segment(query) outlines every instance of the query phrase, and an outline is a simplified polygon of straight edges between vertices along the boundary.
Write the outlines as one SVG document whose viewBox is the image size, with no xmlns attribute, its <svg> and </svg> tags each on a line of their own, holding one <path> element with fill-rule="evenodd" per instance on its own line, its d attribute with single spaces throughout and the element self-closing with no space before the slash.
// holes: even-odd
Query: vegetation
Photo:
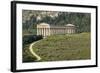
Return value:
<svg viewBox="0 0 100 73">
<path fill-rule="evenodd" d="M 23 29 L 24 34 L 26 30 L 28 33 L 36 34 L 36 31 L 34 31 L 36 28 L 37 24 L 42 23 L 40 22 L 44 22 L 50 24 L 52 26 L 63 26 L 70 23 L 71 24 L 73 24 L 78 27 L 78 32 L 90 32 L 91 17 L 90 13 L 82 13 L 68 12 L 64 12 L 50 11 L 38 11 L 34 10 L 36 11 L 32 10 L 23 10 L 22 13 Z M 39 20 L 38 18 L 39 16 Z"/>
<path fill-rule="evenodd" d="M 22 18 L 23 38 L 23 62 L 35 62 L 36 60 L 36 58 L 30 53 L 29 48 L 30 44 L 36 41 L 41 40 L 33 46 L 33 50 L 43 59 L 40 61 L 50 61 L 67 60 L 77 60 L 90 59 L 91 57 L 90 40 L 90 36 L 91 18 L 91 14 L 89 13 L 83 13 L 69 12 L 65 12 L 49 11 L 45 11 L 23 10 L 22 13 Z M 78 33 L 74 34 L 57 35 L 52 35 L 44 39 L 42 39 L 42 36 L 37 36 L 36 34 L 37 29 L 36 28 L 37 24 L 41 23 L 44 22 L 50 24 L 52 26 L 63 26 L 67 24 L 74 24 L 77 28 Z"/>
<path fill-rule="evenodd" d="M 90 51 L 91 51 L 90 48 L 90 33 L 82 33 L 78 34 L 71 34 L 67 35 L 69 34 L 63 35 L 56 35 L 50 36 L 46 38 L 41 40 L 33 46 L 33 50 L 43 59 L 40 61 L 53 61 L 68 60 L 82 60 L 89 59 L 91 58 Z M 31 59 L 32 57 L 35 62 L 35 59 L 31 56 Z M 29 55 L 28 53 L 27 57 Z M 28 61 L 30 61 L 29 59 Z"/>
<path fill-rule="evenodd" d="M 41 35 L 24 35 L 23 38 L 23 46 L 25 44 L 29 44 L 35 41 L 39 40 L 43 38 Z"/>
<path fill-rule="evenodd" d="M 24 35 L 23 38 L 23 62 L 35 61 L 36 58 L 34 57 L 33 56 L 30 52 L 29 49 L 30 44 L 43 38 L 42 37 L 41 35 L 36 36 L 38 35 Z"/>
<path fill-rule="evenodd" d="M 23 59 L 22 57 L 23 61 L 24 62 L 34 62 L 36 59 L 31 53 L 29 50 L 29 48 L 30 44 L 27 44 L 23 46 L 23 53 L 22 51 L 23 57 L 22 55 Z"/>
</svg>

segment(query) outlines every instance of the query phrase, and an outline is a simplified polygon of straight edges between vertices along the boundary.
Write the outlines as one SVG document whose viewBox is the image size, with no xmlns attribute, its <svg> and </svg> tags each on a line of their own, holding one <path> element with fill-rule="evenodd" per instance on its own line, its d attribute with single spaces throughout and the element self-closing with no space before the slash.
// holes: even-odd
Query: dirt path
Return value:
<svg viewBox="0 0 100 73">
<path fill-rule="evenodd" d="M 37 41 L 35 42 L 31 44 L 30 43 L 29 49 L 32 55 L 36 57 L 37 61 L 41 60 L 41 57 L 36 54 L 33 49 L 32 46 L 38 42 L 40 41 Z"/>
</svg>

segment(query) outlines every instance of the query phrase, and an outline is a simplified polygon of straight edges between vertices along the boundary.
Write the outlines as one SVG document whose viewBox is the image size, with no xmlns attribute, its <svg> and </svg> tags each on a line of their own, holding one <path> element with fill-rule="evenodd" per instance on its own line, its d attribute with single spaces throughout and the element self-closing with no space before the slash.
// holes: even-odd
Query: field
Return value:
<svg viewBox="0 0 100 73">
<path fill-rule="evenodd" d="M 74 34 L 58 35 L 53 35 L 48 37 L 44 39 L 38 40 L 40 41 L 36 43 L 32 48 L 36 54 L 40 56 L 42 59 L 39 61 L 54 61 L 69 60 L 80 60 L 91 59 L 91 51 L 90 47 L 91 49 L 90 45 L 91 47 L 90 40 L 90 33 L 80 33 L 78 34 Z M 26 59 L 27 63 L 28 62 L 36 61 L 36 58 L 33 56 L 31 54 L 28 50 L 29 44 L 24 48 L 27 48 L 26 51 L 23 51 L 28 53 L 27 54 L 28 57 L 31 57 Z M 25 55 L 26 53 L 24 53 L 24 55 L 25 56 L 27 55 Z"/>
</svg>

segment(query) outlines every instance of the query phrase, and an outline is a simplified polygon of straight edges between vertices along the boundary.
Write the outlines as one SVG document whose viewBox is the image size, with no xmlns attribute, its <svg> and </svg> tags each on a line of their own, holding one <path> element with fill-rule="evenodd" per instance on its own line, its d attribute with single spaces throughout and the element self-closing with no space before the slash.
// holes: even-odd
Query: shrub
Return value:
<svg viewBox="0 0 100 73">
<path fill-rule="evenodd" d="M 24 35 L 23 38 L 23 45 L 32 43 L 33 42 L 39 40 L 43 38 L 41 35 Z"/>
</svg>

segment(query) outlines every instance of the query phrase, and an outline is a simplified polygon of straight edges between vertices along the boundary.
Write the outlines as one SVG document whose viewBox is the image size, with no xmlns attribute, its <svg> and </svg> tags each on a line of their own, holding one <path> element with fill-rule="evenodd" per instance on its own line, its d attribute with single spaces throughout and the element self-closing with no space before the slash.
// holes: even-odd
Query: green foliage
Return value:
<svg viewBox="0 0 100 73">
<path fill-rule="evenodd" d="M 36 36 L 38 35 L 23 35 L 23 50 L 22 48 L 23 52 L 23 62 L 32 62 L 36 60 L 36 59 L 31 53 L 29 50 L 29 48 L 30 44 L 38 40 L 42 39 L 42 36 L 40 35 Z"/>
<path fill-rule="evenodd" d="M 24 35 L 23 38 L 23 46 L 27 44 L 29 44 L 33 42 L 37 41 L 41 39 L 42 39 L 44 38 L 40 35 Z"/>
<path fill-rule="evenodd" d="M 60 12 L 52 11 L 54 12 L 50 11 L 52 12 L 48 11 L 41 11 L 27 10 L 23 10 L 22 14 L 23 18 L 22 16 L 23 26 L 23 32 L 25 30 L 29 31 L 27 30 L 31 30 L 37 27 L 36 26 L 36 25 L 42 22 L 48 23 L 53 26 L 60 25 L 58 26 L 63 26 L 70 23 L 76 25 L 78 30 L 78 32 L 90 32 L 90 28 L 91 24 L 90 21 L 91 23 L 91 17 L 90 13 L 82 13 L 68 12 Z M 41 18 L 41 20 L 37 20 L 37 16 L 40 16 Z M 52 18 L 50 15 L 50 14 L 53 16 Z M 55 16 L 56 13 L 58 16 Z"/>
<path fill-rule="evenodd" d="M 48 23 L 52 26 L 65 26 L 67 24 L 74 24 L 77 28 L 77 32 L 79 32 L 79 34 L 74 34 L 58 35 L 52 35 L 44 39 L 33 46 L 33 50 L 39 55 L 40 55 L 42 59 L 41 61 L 45 61 L 68 60 L 74 60 L 89 59 L 91 58 L 90 51 L 91 51 L 90 48 L 90 34 L 91 30 L 90 32 L 91 22 L 91 14 L 89 13 L 79 13 L 71 12 L 67 12 L 45 11 L 23 10 L 22 13 L 22 23 L 23 27 L 22 25 L 23 31 L 23 42 L 26 42 L 26 44 L 23 44 L 23 62 L 34 62 L 36 60 L 35 57 L 33 57 L 29 51 L 29 44 L 33 42 L 34 39 L 31 40 L 27 42 L 27 40 L 32 39 L 30 38 L 24 38 L 25 35 L 36 35 L 37 31 L 36 27 L 37 25 L 38 24 L 43 22 Z M 41 18 L 41 20 L 37 20 L 37 16 L 40 16 Z M 83 32 L 88 32 L 86 33 Z M 51 15 L 53 16 L 50 16 Z M 56 15 L 58 16 L 55 16 Z"/>
</svg>

